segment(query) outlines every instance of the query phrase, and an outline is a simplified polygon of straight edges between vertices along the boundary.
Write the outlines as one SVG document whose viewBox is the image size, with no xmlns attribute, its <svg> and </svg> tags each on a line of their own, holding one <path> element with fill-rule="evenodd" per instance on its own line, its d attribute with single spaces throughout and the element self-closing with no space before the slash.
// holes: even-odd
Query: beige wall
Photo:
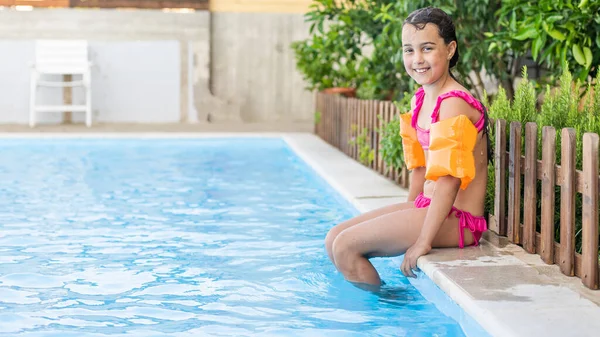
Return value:
<svg viewBox="0 0 600 337">
<path fill-rule="evenodd" d="M 284 13 L 212 13 L 212 22 L 211 61 L 211 91 L 223 104 L 212 117 L 216 120 L 228 120 L 248 122 L 281 121 L 291 122 L 296 121 L 311 121 L 314 113 L 313 95 L 304 89 L 306 85 L 296 70 L 294 54 L 290 46 L 293 41 L 306 38 L 308 34 L 308 28 L 302 14 Z"/>
<path fill-rule="evenodd" d="M 214 12 L 251 12 L 274 13 L 303 13 L 307 11 L 309 6 L 312 2 L 312 0 L 210 0 L 210 10 Z"/>
<path fill-rule="evenodd" d="M 212 109 L 215 113 L 211 116 L 213 120 L 231 120 L 247 122 L 274 121 L 301 122 L 312 121 L 314 116 L 314 95 L 304 89 L 306 85 L 295 68 L 295 57 L 289 45 L 294 41 L 306 38 L 308 34 L 308 26 L 304 21 L 304 15 L 314 0 L 210 0 L 210 6 L 212 23 L 211 60 L 211 92 L 218 99 L 219 109 Z"/>
</svg>

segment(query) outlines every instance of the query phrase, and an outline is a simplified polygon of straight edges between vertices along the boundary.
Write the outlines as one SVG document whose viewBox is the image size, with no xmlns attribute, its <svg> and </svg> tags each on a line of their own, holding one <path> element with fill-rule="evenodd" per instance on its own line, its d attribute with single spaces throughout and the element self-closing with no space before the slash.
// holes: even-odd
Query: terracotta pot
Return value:
<svg viewBox="0 0 600 337">
<path fill-rule="evenodd" d="M 354 88 L 334 87 L 332 88 L 327 88 L 323 90 L 323 93 L 330 94 L 339 94 L 346 97 L 356 97 L 356 89 Z"/>
</svg>

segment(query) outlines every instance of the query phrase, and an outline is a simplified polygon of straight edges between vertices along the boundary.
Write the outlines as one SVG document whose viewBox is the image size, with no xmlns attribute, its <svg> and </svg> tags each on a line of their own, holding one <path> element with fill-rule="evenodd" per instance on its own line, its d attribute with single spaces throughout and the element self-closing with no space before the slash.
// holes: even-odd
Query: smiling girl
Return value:
<svg viewBox="0 0 600 337">
<path fill-rule="evenodd" d="M 459 58 L 455 28 L 450 17 L 440 9 L 430 7 L 417 10 L 409 15 L 404 22 L 402 33 L 403 62 L 407 72 L 420 86 L 411 102 L 411 112 L 401 115 L 401 132 L 406 163 L 411 172 L 408 202 L 390 205 L 361 215 L 336 225 L 328 233 L 325 242 L 329 258 L 348 281 L 358 284 L 381 285 L 381 279 L 369 259 L 375 257 L 387 257 L 405 254 L 401 269 L 404 275 L 414 277 L 418 257 L 428 254 L 432 248 L 460 247 L 477 245 L 488 224 L 483 216 L 487 181 L 487 166 L 489 153 L 486 110 L 451 74 L 450 69 L 455 66 Z"/>
</svg>

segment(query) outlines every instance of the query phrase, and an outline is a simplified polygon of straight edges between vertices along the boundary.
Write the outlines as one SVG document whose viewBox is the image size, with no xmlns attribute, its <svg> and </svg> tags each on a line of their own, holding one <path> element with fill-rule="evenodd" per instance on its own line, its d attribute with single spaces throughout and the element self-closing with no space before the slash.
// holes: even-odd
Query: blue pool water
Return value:
<svg viewBox="0 0 600 337">
<path fill-rule="evenodd" d="M 0 148 L 0 336 L 399 336 L 465 336 L 460 326 L 423 297 L 400 273 L 394 259 L 375 259 L 375 264 L 388 285 L 378 294 L 362 291 L 347 283 L 326 258 L 323 241 L 329 227 L 358 213 L 306 165 L 279 139 L 111 140 L 3 140 Z"/>
</svg>

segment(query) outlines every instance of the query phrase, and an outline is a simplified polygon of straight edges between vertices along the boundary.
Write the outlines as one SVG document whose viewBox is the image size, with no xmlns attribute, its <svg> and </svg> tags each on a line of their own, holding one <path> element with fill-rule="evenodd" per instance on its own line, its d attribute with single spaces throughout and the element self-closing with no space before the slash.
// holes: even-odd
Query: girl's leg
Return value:
<svg viewBox="0 0 600 337">
<path fill-rule="evenodd" d="M 409 202 L 394 204 L 390 205 L 364 213 L 355 217 L 345 221 L 331 228 L 328 233 L 325 240 L 325 244 L 328 255 L 331 261 L 335 264 L 332 253 L 333 242 L 334 242 L 338 234 L 346 229 L 355 225 L 380 216 L 386 214 L 403 210 L 411 208 L 414 208 L 414 202 Z"/>
<path fill-rule="evenodd" d="M 379 275 L 368 259 L 374 257 L 382 257 L 397 256 L 402 254 L 415 243 L 421 231 L 428 208 L 413 208 L 385 214 L 350 227 L 339 233 L 333 243 L 332 252 L 336 267 L 345 277 L 349 282 L 369 284 L 379 286 L 381 282 Z M 442 225 L 433 242 L 431 247 L 457 247 L 459 240 L 459 221 L 455 216 L 449 216 Z M 464 233 L 465 245 L 472 244 L 473 238 L 469 230 L 465 228 Z"/>
</svg>

